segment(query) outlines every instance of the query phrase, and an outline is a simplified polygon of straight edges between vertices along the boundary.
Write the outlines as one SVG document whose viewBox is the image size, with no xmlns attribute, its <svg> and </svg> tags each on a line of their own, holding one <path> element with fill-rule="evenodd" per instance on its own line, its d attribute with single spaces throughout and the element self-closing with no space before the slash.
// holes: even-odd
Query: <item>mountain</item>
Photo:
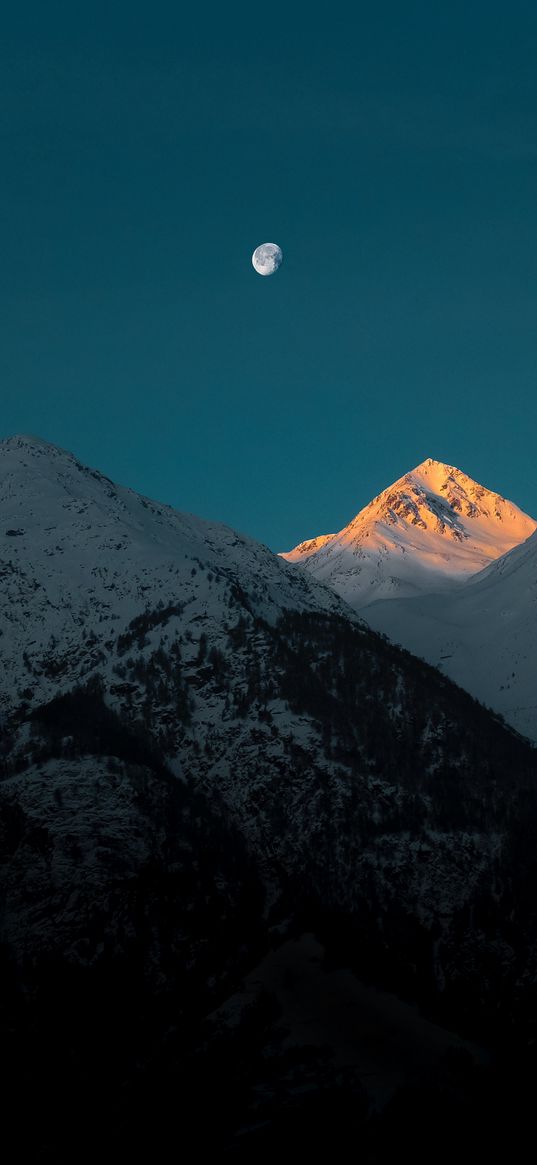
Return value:
<svg viewBox="0 0 537 1165">
<path fill-rule="evenodd" d="M 381 853 L 398 853 L 398 867 L 407 869 L 408 908 L 432 919 L 438 911 L 439 890 L 421 868 L 414 884 L 412 831 L 447 830 L 442 861 L 448 869 L 446 914 L 472 894 L 495 850 L 497 829 L 484 828 L 490 770 L 512 751 L 514 771 L 533 765 L 521 745 L 466 696 L 425 665 L 380 640 L 329 589 L 257 543 L 223 526 L 185 515 L 117 485 L 70 454 L 35 438 L 15 437 L 0 445 L 0 527 L 2 538 L 1 656 L 0 700 L 4 719 L 4 805 L 15 818 L 33 822 L 29 836 L 49 837 L 56 868 L 68 872 L 69 901 L 46 932 L 55 948 L 77 949 L 77 919 L 95 878 L 71 856 L 92 851 L 87 831 L 123 836 L 122 853 L 131 853 L 131 869 L 148 860 L 137 811 L 132 813 L 132 766 L 142 765 L 145 782 L 175 778 L 192 785 L 239 831 L 256 862 L 270 901 L 277 901 L 289 877 L 352 911 L 363 899 L 363 878 L 376 881 L 375 896 L 393 900 L 392 874 Z M 44 942 L 48 906 L 26 918 L 22 879 L 10 878 L 3 935 L 15 943 Z M 456 790 L 461 824 L 475 802 L 472 841 L 462 862 L 449 791 Z M 87 752 L 98 759 L 95 780 L 102 784 L 103 757 L 123 765 L 127 787 L 108 776 L 95 804 Z M 46 862 L 34 887 L 48 896 Z M 496 503 L 506 525 L 511 509 Z M 58 805 L 70 805 L 64 824 Z M 79 786 L 77 773 L 85 766 L 87 775 Z M 484 522 L 472 512 L 478 532 Z"/>
<path fill-rule="evenodd" d="M 460 470 L 429 458 L 376 497 L 340 533 L 321 536 L 299 544 L 295 549 L 282 555 L 287 560 L 304 568 L 305 572 L 332 587 L 351 606 L 359 612 L 380 599 L 411 596 L 442 588 L 453 589 L 530 536 L 537 527 L 537 522 L 512 503 L 477 483 Z"/>
<path fill-rule="evenodd" d="M 2 678 L 0 682 L 0 707 L 7 713 L 23 700 L 30 706 L 107 667 L 119 637 L 137 639 L 130 623 L 150 611 L 147 633 L 156 632 L 156 642 L 167 624 L 206 628 L 217 645 L 226 636 L 222 628 L 243 596 L 249 610 L 273 623 L 286 608 L 343 612 L 343 605 L 329 590 L 298 574 L 265 547 L 225 526 L 193 517 L 152 501 L 114 483 L 99 472 L 82 465 L 73 455 L 35 437 L 17 436 L 0 443 L 0 572 L 2 579 Z"/>
<path fill-rule="evenodd" d="M 316 1112 L 331 1135 L 335 1118 L 366 1137 L 370 1110 L 366 1081 L 349 1074 L 344 1048 L 287 1041 L 276 997 L 264 988 L 237 1011 L 234 1002 L 246 971 L 254 978 L 261 954 L 303 928 L 314 930 L 334 959 L 370 978 L 433 1005 L 448 1026 L 525 1040 L 533 1035 L 533 987 L 537 974 L 534 838 L 537 825 L 537 758 L 532 747 L 442 674 L 373 632 L 329 589 L 249 538 L 143 498 L 39 439 L 16 437 L 0 444 L 0 636 L 2 733 L 0 747 L 0 1016 L 5 1066 L 4 1105 L 22 1145 L 34 1134 L 51 1160 L 73 1159 L 72 1132 L 58 1150 L 58 1097 L 92 1156 L 104 1138 L 111 1151 L 150 1149 L 180 1128 L 183 1136 L 247 1153 L 259 1130 L 276 1141 L 295 1113 L 297 1137 L 309 1148 L 316 1139 Z M 471 1064 L 428 1071 L 442 1097 L 447 1076 L 471 1096 Z"/>
<path fill-rule="evenodd" d="M 464 588 L 452 594 L 434 593 L 409 599 L 393 599 L 372 604 L 367 611 L 368 623 L 419 656 L 427 660 L 487 705 L 502 713 L 508 723 L 537 742 L 537 533 L 468 580 Z"/>
</svg>

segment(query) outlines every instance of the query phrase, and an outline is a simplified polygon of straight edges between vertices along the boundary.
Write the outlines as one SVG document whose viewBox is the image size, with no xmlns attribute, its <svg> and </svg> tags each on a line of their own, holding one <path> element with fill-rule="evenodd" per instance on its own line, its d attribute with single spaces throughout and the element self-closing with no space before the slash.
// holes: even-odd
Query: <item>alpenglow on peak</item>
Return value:
<svg viewBox="0 0 537 1165">
<path fill-rule="evenodd" d="M 376 496 L 339 532 L 303 541 L 282 557 L 300 566 L 331 587 L 358 611 L 380 599 L 416 595 L 458 585 L 530 536 L 537 528 L 537 522 L 513 503 L 478 483 L 458 468 L 429 457 Z"/>
</svg>

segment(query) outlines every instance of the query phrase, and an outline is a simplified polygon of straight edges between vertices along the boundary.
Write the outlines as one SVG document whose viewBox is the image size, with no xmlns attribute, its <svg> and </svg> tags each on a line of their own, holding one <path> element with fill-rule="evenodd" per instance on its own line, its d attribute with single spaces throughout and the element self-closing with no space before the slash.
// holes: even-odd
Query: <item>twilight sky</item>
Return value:
<svg viewBox="0 0 537 1165">
<path fill-rule="evenodd" d="M 527 1 L 328 3 L 324 6 L 247 3 L 192 5 L 170 2 L 22 3 L 4 13 L 0 51 L 0 346 L 1 436 L 30 431 L 69 449 L 117 480 L 177 507 L 228 523 L 282 550 L 303 538 L 339 528 L 376 493 L 427 456 L 453 463 L 537 516 L 537 4 Z M 285 263 L 274 277 L 262 279 L 251 268 L 251 252 L 266 239 L 281 244 Z"/>
</svg>

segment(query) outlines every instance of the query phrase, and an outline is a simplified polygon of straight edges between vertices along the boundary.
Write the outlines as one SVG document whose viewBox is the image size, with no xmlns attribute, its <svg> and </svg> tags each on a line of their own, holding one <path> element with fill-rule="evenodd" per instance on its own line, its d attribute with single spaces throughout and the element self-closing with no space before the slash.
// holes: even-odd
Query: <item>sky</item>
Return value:
<svg viewBox="0 0 537 1165">
<path fill-rule="evenodd" d="M 453 464 L 537 516 L 537 5 L 533 2 L 416 3 L 244 4 L 113 3 L 23 3 L 4 11 L 0 53 L 0 125 L 2 164 L 0 191 L 0 437 L 31 432 L 67 449 L 121 483 L 176 507 L 229 524 L 281 551 L 312 535 L 340 529 L 375 495 L 427 456 Z M 282 245 L 284 264 L 274 277 L 260 278 L 251 267 L 252 250 L 266 240 Z"/>
</svg>

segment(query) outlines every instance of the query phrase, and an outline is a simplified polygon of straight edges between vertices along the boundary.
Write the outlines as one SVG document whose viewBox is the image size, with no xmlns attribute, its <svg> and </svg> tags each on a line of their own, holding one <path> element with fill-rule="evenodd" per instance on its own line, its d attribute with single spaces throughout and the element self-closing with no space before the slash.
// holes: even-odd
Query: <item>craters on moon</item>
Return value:
<svg viewBox="0 0 537 1165">
<path fill-rule="evenodd" d="M 257 273 L 263 276 L 273 275 L 278 270 L 282 263 L 283 257 L 283 252 L 278 244 L 269 242 L 259 245 L 254 251 L 252 257 L 252 264 Z"/>
</svg>

